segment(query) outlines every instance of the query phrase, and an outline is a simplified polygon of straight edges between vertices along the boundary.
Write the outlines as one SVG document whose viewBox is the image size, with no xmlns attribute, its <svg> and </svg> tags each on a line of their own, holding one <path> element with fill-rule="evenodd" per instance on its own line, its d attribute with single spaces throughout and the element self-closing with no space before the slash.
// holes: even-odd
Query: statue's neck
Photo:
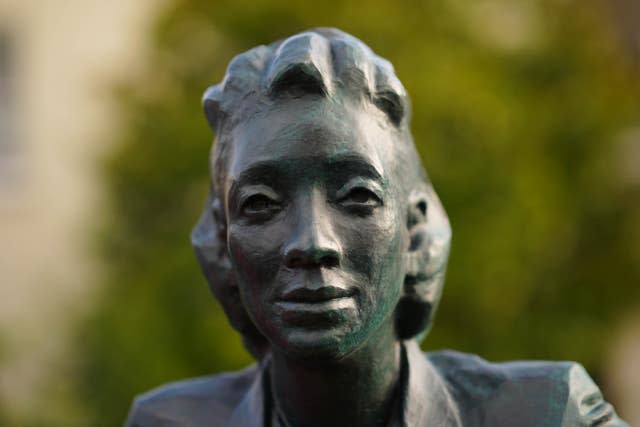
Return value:
<svg viewBox="0 0 640 427">
<path fill-rule="evenodd" d="M 400 394 L 401 346 L 392 329 L 376 334 L 350 356 L 335 362 L 312 364 L 293 360 L 277 350 L 273 352 L 270 370 L 273 409 L 291 426 L 374 427 L 383 427 L 387 425 L 392 414 L 397 398 Z"/>
</svg>

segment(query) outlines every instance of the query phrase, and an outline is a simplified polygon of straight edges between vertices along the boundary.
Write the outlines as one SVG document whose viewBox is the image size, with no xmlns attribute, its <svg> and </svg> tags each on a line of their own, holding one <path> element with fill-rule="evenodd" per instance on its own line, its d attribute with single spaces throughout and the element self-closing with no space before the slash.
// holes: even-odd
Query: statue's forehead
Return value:
<svg viewBox="0 0 640 427">
<path fill-rule="evenodd" d="M 229 172 L 229 178 L 237 177 L 253 163 L 269 161 L 292 161 L 303 158 L 316 158 L 319 162 L 328 158 L 353 155 L 361 157 L 364 161 L 368 162 L 383 176 L 387 175 L 390 161 L 397 144 L 396 135 L 384 115 L 374 108 L 356 105 L 341 105 L 329 100 L 291 100 L 276 104 L 253 115 L 251 119 L 239 124 L 234 131 L 232 143 L 233 147 Z"/>
</svg>

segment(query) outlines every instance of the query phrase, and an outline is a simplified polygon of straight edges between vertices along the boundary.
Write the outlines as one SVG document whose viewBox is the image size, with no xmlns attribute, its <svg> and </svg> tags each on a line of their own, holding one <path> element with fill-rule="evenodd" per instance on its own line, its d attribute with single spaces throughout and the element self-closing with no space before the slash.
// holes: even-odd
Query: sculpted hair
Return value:
<svg viewBox="0 0 640 427">
<path fill-rule="evenodd" d="M 396 310 L 398 335 L 402 340 L 425 335 L 440 297 L 449 245 L 450 230 L 446 215 L 424 172 L 409 132 L 410 104 L 406 91 L 388 61 L 376 55 L 360 40 L 336 29 L 322 28 L 304 32 L 266 46 L 259 46 L 237 56 L 231 61 L 222 83 L 207 88 L 202 99 L 205 116 L 217 136 L 211 153 L 212 187 L 205 209 L 192 234 L 192 242 L 204 273 L 214 294 L 220 301 L 231 323 L 242 334 L 246 347 L 259 359 L 269 350 L 267 341 L 252 323 L 242 305 L 226 247 L 226 219 L 224 215 L 224 188 L 233 140 L 232 131 L 259 111 L 290 98 L 323 97 L 340 102 L 347 100 L 372 104 L 382 111 L 397 131 L 404 148 L 400 151 L 409 170 L 403 179 L 410 188 L 417 209 L 409 209 L 412 246 L 407 261 L 408 271 L 404 286 L 404 296 Z"/>
<path fill-rule="evenodd" d="M 407 129 L 408 98 L 404 87 L 395 75 L 393 67 L 388 61 L 374 54 L 369 47 L 354 37 L 335 29 L 322 28 L 304 32 L 266 46 L 259 46 L 237 56 L 229 64 L 226 75 L 221 83 L 210 87 L 204 93 L 202 103 L 210 127 L 218 134 L 212 154 L 213 184 L 215 192 L 223 187 L 230 148 L 230 131 L 238 124 L 248 119 L 256 112 L 286 97 L 319 96 L 335 99 L 338 94 L 373 103 L 385 113 L 396 127 Z"/>
</svg>

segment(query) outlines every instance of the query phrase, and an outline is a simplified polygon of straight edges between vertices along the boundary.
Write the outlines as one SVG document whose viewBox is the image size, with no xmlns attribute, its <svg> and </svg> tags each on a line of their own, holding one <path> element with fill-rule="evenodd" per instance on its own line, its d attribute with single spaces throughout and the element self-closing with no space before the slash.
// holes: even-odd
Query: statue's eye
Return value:
<svg viewBox="0 0 640 427">
<path fill-rule="evenodd" d="M 364 188 L 354 188 L 347 196 L 347 200 L 351 201 L 355 203 L 366 204 L 377 204 L 379 201 L 378 197 L 370 191 Z"/>
<path fill-rule="evenodd" d="M 247 215 L 258 215 L 271 214 L 278 210 L 279 210 L 280 206 L 278 202 L 262 194 L 256 194 L 247 198 L 242 205 L 242 212 Z"/>
<path fill-rule="evenodd" d="M 343 197 L 339 201 L 340 205 L 341 205 L 349 210 L 361 215 L 371 213 L 375 207 L 382 206 L 382 200 L 372 191 L 363 187 L 357 187 L 352 189 Z"/>
</svg>

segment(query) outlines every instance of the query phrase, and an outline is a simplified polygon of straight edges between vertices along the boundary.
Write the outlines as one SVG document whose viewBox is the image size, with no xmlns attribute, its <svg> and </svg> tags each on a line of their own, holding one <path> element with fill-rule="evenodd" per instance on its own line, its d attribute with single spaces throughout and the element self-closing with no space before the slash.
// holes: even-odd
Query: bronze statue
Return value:
<svg viewBox="0 0 640 427">
<path fill-rule="evenodd" d="M 234 57 L 222 83 L 209 88 L 202 99 L 206 116 L 217 137 L 210 161 L 212 173 L 211 190 L 203 215 L 193 231 L 192 240 L 203 271 L 227 315 L 259 363 L 245 370 L 171 384 L 137 397 L 126 424 L 130 427 L 170 426 L 285 427 L 489 426 L 494 427 L 555 426 L 625 426 L 581 366 L 572 362 L 516 362 L 492 364 L 474 355 L 446 351 L 423 354 L 418 346 L 431 325 L 442 291 L 451 232 L 446 214 L 420 163 L 409 129 L 410 100 L 389 62 L 377 56 L 360 40 L 335 29 L 314 29 Z"/>
</svg>

